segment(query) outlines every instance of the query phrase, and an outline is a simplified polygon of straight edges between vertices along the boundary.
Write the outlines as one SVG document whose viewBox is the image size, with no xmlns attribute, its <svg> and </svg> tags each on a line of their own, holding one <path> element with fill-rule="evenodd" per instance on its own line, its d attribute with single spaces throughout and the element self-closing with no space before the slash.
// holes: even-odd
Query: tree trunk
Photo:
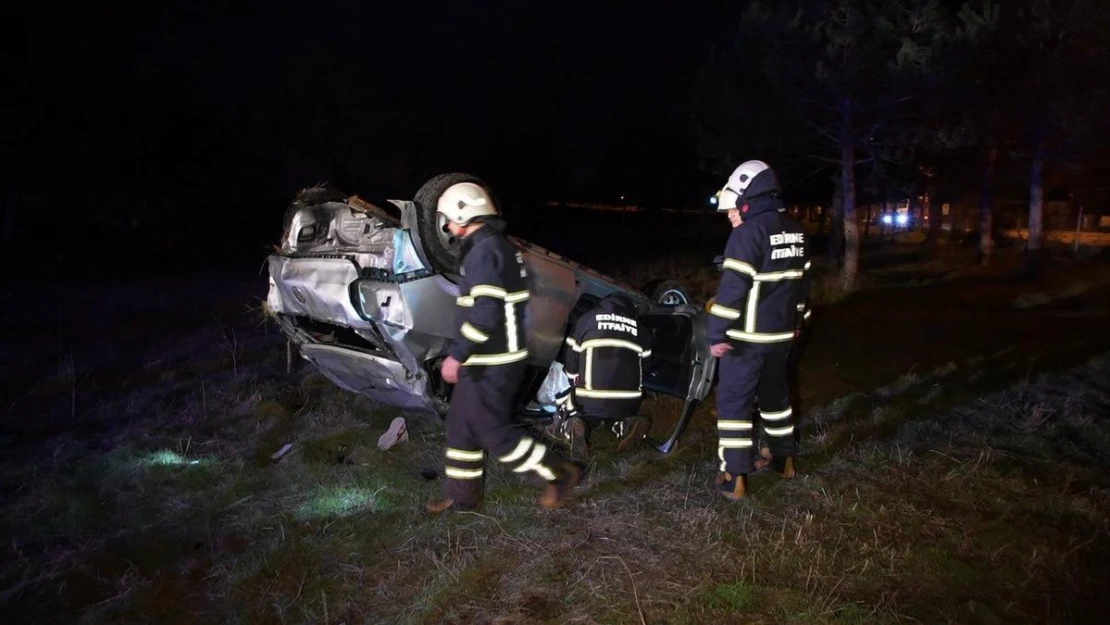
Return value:
<svg viewBox="0 0 1110 625">
<path fill-rule="evenodd" d="M 817 230 L 816 235 L 820 236 L 825 234 L 825 225 L 827 217 L 828 210 L 824 207 L 820 207 L 818 215 L 817 226 Z"/>
<path fill-rule="evenodd" d="M 848 143 L 842 146 L 841 155 L 841 179 L 842 216 L 844 239 L 844 260 L 841 270 L 839 287 L 844 292 L 849 292 L 853 289 L 858 272 L 860 247 L 858 222 L 856 216 L 855 201 L 854 150 L 852 144 Z"/>
<path fill-rule="evenodd" d="M 838 185 L 834 190 L 834 194 L 830 202 L 829 215 L 829 232 L 826 250 L 826 256 L 830 267 L 840 267 L 841 255 L 841 244 L 844 230 L 840 227 L 841 217 L 842 199 Z"/>
<path fill-rule="evenodd" d="M 14 255 L 12 249 L 15 238 L 14 215 L 17 202 L 17 196 L 15 191 L 10 191 L 7 195 L 2 232 L 3 249 L 8 253 Z"/>
<path fill-rule="evenodd" d="M 862 240 L 865 241 L 869 238 L 869 233 L 872 220 L 873 216 L 873 204 L 869 203 L 867 206 L 865 223 L 864 227 L 864 231 L 862 236 Z"/>
<path fill-rule="evenodd" d="M 943 217 L 940 203 L 933 202 L 931 196 L 927 191 L 922 207 L 922 212 L 929 214 L 929 225 L 925 245 L 925 255 L 927 259 L 937 259 L 939 242 Z"/>
<path fill-rule="evenodd" d="M 992 145 L 985 156 L 979 211 L 979 220 L 980 240 L 979 244 L 980 264 L 988 265 L 994 252 L 993 229 L 993 188 L 998 152 L 997 146 Z"/>
<path fill-rule="evenodd" d="M 1043 130 L 1038 130 L 1034 150 L 1031 170 L 1030 193 L 1028 220 L 1028 241 L 1025 254 L 1025 260 L 1022 273 L 1023 277 L 1030 278 L 1034 277 L 1038 268 L 1038 259 L 1041 253 L 1043 241 L 1044 170 L 1046 157 L 1044 135 Z"/>
</svg>

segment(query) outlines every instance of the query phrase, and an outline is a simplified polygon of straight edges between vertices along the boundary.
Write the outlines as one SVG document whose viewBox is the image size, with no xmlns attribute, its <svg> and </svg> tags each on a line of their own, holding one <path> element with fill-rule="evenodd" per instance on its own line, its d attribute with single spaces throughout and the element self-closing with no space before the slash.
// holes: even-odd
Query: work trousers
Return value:
<svg viewBox="0 0 1110 625">
<path fill-rule="evenodd" d="M 793 411 L 790 404 L 788 368 L 792 344 L 788 342 L 766 345 L 733 342 L 734 349 L 720 358 L 718 368 L 717 404 L 720 471 L 736 476 L 753 472 L 755 456 L 752 406 L 753 400 L 758 392 L 760 421 L 770 452 L 776 456 L 791 456 L 797 453 Z"/>
<path fill-rule="evenodd" d="M 532 473 L 551 483 L 565 460 L 557 453 L 533 437 L 513 419 L 516 397 L 526 366 L 521 362 L 507 365 L 479 366 L 465 366 L 461 368 L 459 379 L 453 392 L 446 420 L 447 449 L 446 454 L 444 492 L 446 497 L 464 505 L 479 505 L 484 494 L 485 455 L 490 455 L 523 476 Z"/>
</svg>

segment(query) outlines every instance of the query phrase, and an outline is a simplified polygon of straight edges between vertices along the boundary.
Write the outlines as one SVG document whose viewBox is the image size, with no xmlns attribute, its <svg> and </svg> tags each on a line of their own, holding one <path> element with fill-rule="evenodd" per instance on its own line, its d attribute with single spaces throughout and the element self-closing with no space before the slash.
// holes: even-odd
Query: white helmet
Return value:
<svg viewBox="0 0 1110 625">
<path fill-rule="evenodd" d="M 743 204 L 746 198 L 752 197 L 774 191 L 780 191 L 778 180 L 774 172 L 765 162 L 758 160 L 751 160 L 743 163 L 735 169 L 722 189 L 718 192 L 717 211 L 727 211 Z"/>
<path fill-rule="evenodd" d="M 437 212 L 444 215 L 448 219 L 465 225 L 478 217 L 497 215 L 498 210 L 489 193 L 479 185 L 471 182 L 461 182 L 448 187 L 439 198 L 437 206 Z"/>
</svg>

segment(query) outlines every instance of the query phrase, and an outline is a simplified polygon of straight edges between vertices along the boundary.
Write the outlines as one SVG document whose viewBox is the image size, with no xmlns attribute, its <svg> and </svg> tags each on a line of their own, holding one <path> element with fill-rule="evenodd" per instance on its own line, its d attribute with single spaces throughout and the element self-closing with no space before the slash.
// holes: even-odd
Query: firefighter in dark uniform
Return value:
<svg viewBox="0 0 1110 625">
<path fill-rule="evenodd" d="M 707 332 L 713 355 L 719 358 L 717 400 L 719 472 L 716 485 L 725 498 L 740 499 L 747 495 L 747 475 L 753 471 L 755 434 L 751 410 L 754 396 L 758 395 L 760 420 L 772 458 L 769 466 L 782 477 L 794 477 L 797 447 L 787 374 L 792 345 L 803 320 L 808 319 L 809 261 L 804 227 L 787 214 L 776 175 L 765 162 L 754 160 L 739 165 L 718 195 L 718 211 L 726 212 L 733 227 L 725 249 L 722 277 L 707 320 Z"/>
<path fill-rule="evenodd" d="M 459 295 L 456 303 L 457 333 L 440 368 L 444 380 L 455 385 L 446 419 L 447 444 L 443 498 L 427 502 L 427 511 L 435 515 L 450 509 L 475 510 L 481 506 L 484 493 L 485 455 L 491 456 L 521 475 L 535 474 L 547 483 L 539 504 L 549 508 L 560 507 L 581 477 L 581 469 L 513 423 L 513 410 L 528 358 L 524 318 L 529 293 L 527 274 L 521 253 L 503 234 L 504 224 L 490 195 L 478 184 L 460 183 L 447 188 L 439 200 L 437 210 L 446 217 L 451 234 L 462 237 Z"/>
<path fill-rule="evenodd" d="M 609 424 L 618 438 L 618 452 L 626 451 L 645 436 L 650 426 L 650 420 L 637 414 L 641 405 L 643 376 L 651 355 L 650 330 L 640 325 L 636 306 L 628 296 L 615 292 L 602 299 L 598 306 L 580 317 L 566 340 L 564 369 L 574 384 L 557 398 L 562 422 L 557 433 L 571 442 L 572 456 L 580 457 L 588 453 L 588 434 L 591 428 L 604 424 Z"/>
</svg>

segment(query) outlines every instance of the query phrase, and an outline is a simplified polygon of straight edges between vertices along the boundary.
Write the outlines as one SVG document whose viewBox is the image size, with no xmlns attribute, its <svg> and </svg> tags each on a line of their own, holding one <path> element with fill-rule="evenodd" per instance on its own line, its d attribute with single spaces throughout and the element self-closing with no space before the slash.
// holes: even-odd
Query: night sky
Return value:
<svg viewBox="0 0 1110 625">
<path fill-rule="evenodd" d="M 426 176 L 453 169 L 477 174 L 511 197 L 607 200 L 623 193 L 641 200 L 680 201 L 700 195 L 707 180 L 699 172 L 689 111 L 695 74 L 715 39 L 727 36 L 734 19 L 721 11 L 725 2 L 540 2 L 522 0 L 475 2 L 337 3 L 89 2 L 65 10 L 46 6 L 24 10 L 11 24 L 14 53 L 6 70 L 18 96 L 10 105 L 21 122 L 10 145 L 18 155 L 14 187 L 70 187 L 92 196 L 128 192 L 189 204 L 203 197 L 279 202 L 301 187 L 328 180 L 355 193 L 410 195 Z"/>
</svg>

